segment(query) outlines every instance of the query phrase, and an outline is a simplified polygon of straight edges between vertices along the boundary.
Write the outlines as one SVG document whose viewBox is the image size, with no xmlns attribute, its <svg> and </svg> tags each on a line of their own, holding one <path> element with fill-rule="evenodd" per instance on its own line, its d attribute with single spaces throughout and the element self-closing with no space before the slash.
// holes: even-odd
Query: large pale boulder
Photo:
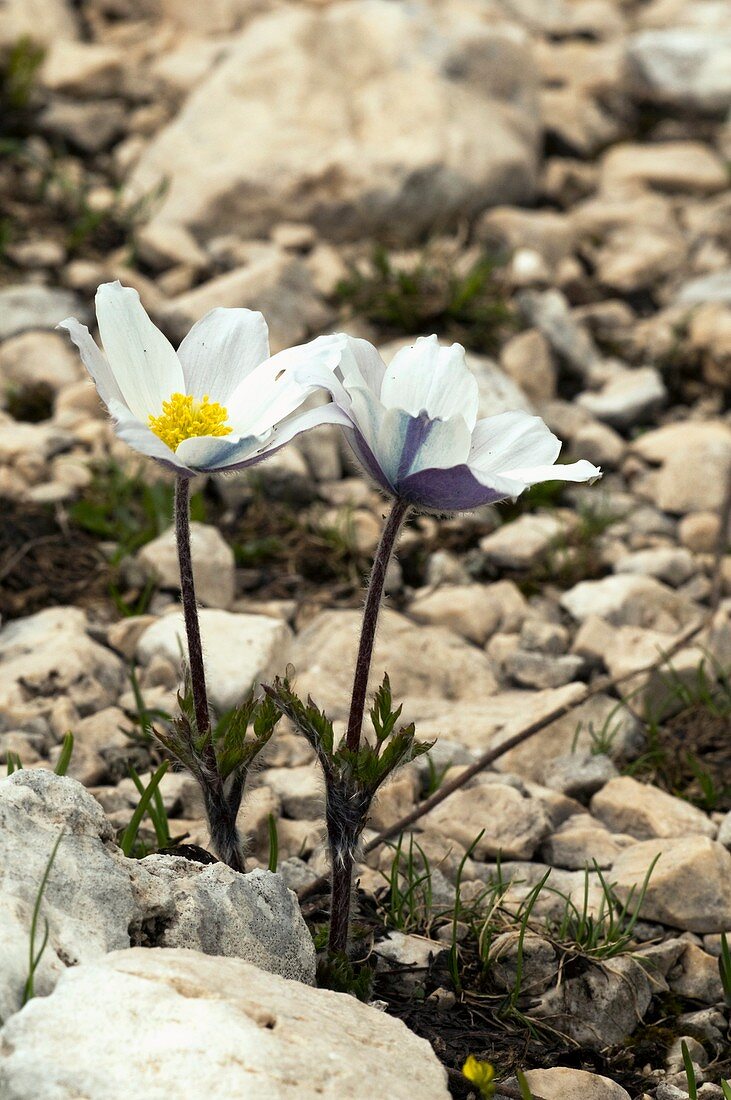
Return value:
<svg viewBox="0 0 731 1100">
<path fill-rule="evenodd" d="M 498 202 L 522 202 L 534 192 L 538 130 L 534 69 L 524 33 L 513 25 L 480 19 L 474 9 L 431 8 L 420 2 L 402 6 L 382 0 L 353 0 L 314 10 L 290 7 L 251 21 L 227 57 L 193 93 L 175 120 L 152 141 L 133 171 L 126 192 L 131 199 L 148 193 L 165 178 L 170 186 L 155 218 L 209 233 L 245 229 L 250 236 L 264 235 L 278 221 L 312 221 L 323 234 L 343 240 L 379 233 L 411 241 L 438 224 L 442 228 Z"/>
<path fill-rule="evenodd" d="M 20 284 L 3 287 L 0 291 L 0 341 L 27 331 L 37 329 L 52 329 L 67 316 L 73 315 L 84 321 L 88 320 L 88 311 L 74 292 L 63 289 L 46 287 L 32 284 Z"/>
<path fill-rule="evenodd" d="M 445 1074 L 428 1042 L 416 1036 L 401 1022 L 346 995 L 316 989 L 267 974 L 239 960 L 213 958 L 190 951 L 134 949 L 67 972 L 51 997 L 33 1000 L 0 1034 L 0 1094 L 7 1100 L 74 1100 L 82 1095 L 99 1100 L 117 1100 L 121 1096 L 138 1096 L 150 1100 L 200 1100 L 201 1096 L 255 1097 L 259 1100 L 371 1100 L 374 1087 L 390 1100 L 449 1100 Z"/>
<path fill-rule="evenodd" d="M 8 624 L 0 633 L 0 707 L 8 710 L 34 704 L 38 711 L 49 710 L 55 697 L 66 693 L 81 714 L 91 713 L 115 702 L 124 682 L 124 665 L 118 656 L 92 639 L 86 632 L 86 617 L 82 610 L 69 607 L 59 607 L 45 610 Z"/>
<path fill-rule="evenodd" d="M 603 960 L 588 961 L 583 972 L 558 984 L 545 995 L 533 1013 L 538 1018 L 550 1021 L 550 1026 L 582 1046 L 596 1050 L 622 1043 L 640 1024 L 651 1003 L 653 991 L 650 979 L 640 963 L 627 955 Z"/>
<path fill-rule="evenodd" d="M 146 924 L 153 929 L 155 947 L 196 949 L 210 955 L 240 958 L 281 977 L 313 984 L 316 964 L 314 943 L 302 916 L 295 896 L 286 886 L 280 875 L 259 869 L 243 875 L 221 863 L 203 864 L 178 857 L 155 854 L 147 857 L 139 865 L 140 873 L 134 876 L 138 902 L 147 912 Z"/>
<path fill-rule="evenodd" d="M 0 783 L 0 1020 L 5 1020 L 20 1007 L 28 966 L 32 911 L 55 843 L 63 833 L 44 894 L 35 948 L 39 949 L 47 922 L 49 938 L 35 977 L 36 993 L 48 995 L 64 968 L 95 959 L 103 953 L 130 946 L 129 929 L 137 910 L 131 880 L 114 840 L 114 832 L 100 805 L 76 781 L 41 770 L 20 770 Z"/>
<path fill-rule="evenodd" d="M 22 38 L 30 38 L 33 42 L 43 46 L 49 45 L 59 38 L 77 38 L 78 28 L 72 0 L 4 0 L 0 6 L 0 48 L 14 47 Z"/>
<path fill-rule="evenodd" d="M 481 584 L 445 585 L 419 593 L 409 608 L 409 615 L 418 622 L 444 627 L 481 646 L 498 629 L 506 632 L 520 628 L 530 612 L 529 605 L 517 587 L 510 580 L 488 585 Z"/>
<path fill-rule="evenodd" d="M 32 914 L 55 843 L 60 842 L 42 895 L 35 944 L 38 953 L 48 927 L 48 940 L 35 975 L 35 992 L 42 997 L 50 993 L 65 969 L 96 960 L 106 953 L 135 946 L 191 948 L 213 955 L 244 959 L 281 976 L 312 984 L 315 972 L 315 949 L 295 898 L 280 875 L 259 871 L 243 875 L 220 863 L 205 865 L 178 857 L 154 855 L 143 860 L 127 859 L 115 843 L 115 831 L 98 802 L 75 780 L 40 769 L 23 769 L 0 781 L 0 1024 L 20 1009 L 28 972 Z"/>
<path fill-rule="evenodd" d="M 506 784 L 479 782 L 459 790 L 424 817 L 421 824 L 426 833 L 435 833 L 444 839 L 445 848 L 453 838 L 468 848 L 474 844 L 472 851 L 475 859 L 482 861 L 499 856 L 505 859 L 531 859 L 541 843 L 550 832 L 550 819 L 545 808 L 539 800 L 525 796 L 515 788 Z"/>
<path fill-rule="evenodd" d="M 632 445 L 632 450 L 647 462 L 660 465 L 660 469 L 651 473 L 642 485 L 643 494 L 649 496 L 661 510 L 680 515 L 698 511 L 716 511 L 722 502 L 726 480 L 731 469 L 731 429 L 725 422 L 716 420 L 695 423 L 681 422 L 664 426 L 639 437 Z"/>
<path fill-rule="evenodd" d="M 556 688 L 533 691 L 502 691 L 487 702 L 482 700 L 472 701 L 468 695 L 456 708 L 448 699 L 424 699 L 412 717 L 418 720 L 418 736 L 425 740 L 446 740 L 480 752 L 503 743 L 519 731 L 544 719 L 555 710 L 575 703 L 585 690 L 584 683 L 576 682 Z M 548 725 L 542 730 L 500 757 L 495 765 L 498 770 L 518 774 L 542 782 L 551 762 L 567 753 L 592 751 L 599 742 L 610 755 L 619 756 L 642 745 L 638 720 L 624 704 L 606 695 L 599 694 Z"/>
<path fill-rule="evenodd" d="M 597 580 L 580 582 L 561 596 L 561 606 L 579 622 L 583 622 L 592 615 L 598 615 L 615 626 L 631 626 L 644 627 L 668 633 L 683 629 L 697 620 L 698 610 L 689 599 L 651 577 L 631 574 L 616 574 Z"/>
</svg>

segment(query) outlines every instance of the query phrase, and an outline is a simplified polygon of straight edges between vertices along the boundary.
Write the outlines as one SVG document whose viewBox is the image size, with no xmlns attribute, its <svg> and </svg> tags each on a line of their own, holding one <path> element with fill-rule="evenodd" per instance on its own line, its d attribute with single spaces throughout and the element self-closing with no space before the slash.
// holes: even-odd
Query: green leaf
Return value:
<svg viewBox="0 0 731 1100">
<path fill-rule="evenodd" d="M 331 722 L 309 696 L 306 704 L 291 690 L 288 679 L 281 680 L 278 676 L 272 685 L 265 685 L 263 689 L 279 710 L 288 717 L 321 757 L 328 761 L 332 761 L 334 740 L 334 734 Z"/>
<path fill-rule="evenodd" d="M 391 735 L 400 716 L 403 708 L 401 704 L 394 712 L 389 676 L 384 674 L 383 682 L 375 693 L 373 705 L 370 711 L 370 716 L 376 736 L 379 745 Z"/>
</svg>

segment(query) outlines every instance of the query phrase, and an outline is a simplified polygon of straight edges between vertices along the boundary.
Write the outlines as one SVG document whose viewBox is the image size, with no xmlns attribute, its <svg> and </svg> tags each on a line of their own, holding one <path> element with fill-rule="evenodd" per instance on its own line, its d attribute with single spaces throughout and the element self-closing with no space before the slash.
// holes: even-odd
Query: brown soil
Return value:
<svg viewBox="0 0 731 1100">
<path fill-rule="evenodd" d="M 51 508 L 3 500 L 2 504 L 3 518 L 0 527 L 0 614 L 4 620 L 28 615 L 52 605 L 70 605 L 89 606 L 107 603 L 111 578 L 110 567 L 101 554 L 94 538 L 74 528 L 66 526 Z"/>
</svg>

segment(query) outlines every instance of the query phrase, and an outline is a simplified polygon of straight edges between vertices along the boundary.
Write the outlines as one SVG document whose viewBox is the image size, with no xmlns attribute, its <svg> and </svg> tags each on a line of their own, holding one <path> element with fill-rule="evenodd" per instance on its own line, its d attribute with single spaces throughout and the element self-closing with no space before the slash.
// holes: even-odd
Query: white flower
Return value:
<svg viewBox="0 0 731 1100">
<path fill-rule="evenodd" d="M 85 327 L 72 317 L 60 323 L 75 343 L 100 395 L 115 421 L 117 434 L 133 448 L 185 474 L 206 471 L 231 470 L 257 462 L 307 428 L 326 422 L 344 423 L 343 414 L 332 404 L 304 411 L 297 410 L 318 385 L 295 380 L 294 366 L 331 372 L 339 359 L 343 342 L 341 337 L 321 337 L 308 344 L 269 356 L 268 329 L 261 313 L 245 309 L 214 308 L 193 326 L 176 353 L 169 341 L 148 317 L 135 290 L 116 282 L 100 285 L 96 297 L 96 311 L 104 355 Z"/>
<path fill-rule="evenodd" d="M 601 471 L 585 460 L 566 465 L 555 464 L 562 445 L 540 418 L 517 410 L 478 420 L 478 384 L 467 365 L 463 346 L 441 347 L 434 335 L 400 350 L 387 368 L 376 349 L 365 340 L 344 337 L 343 355 L 334 375 L 318 363 L 296 370 L 298 380 L 322 385 L 349 420 L 345 430 L 353 450 L 369 476 L 394 497 L 433 511 L 457 511 L 517 496 L 536 483 L 549 480 L 581 482 L 601 477 Z"/>
</svg>

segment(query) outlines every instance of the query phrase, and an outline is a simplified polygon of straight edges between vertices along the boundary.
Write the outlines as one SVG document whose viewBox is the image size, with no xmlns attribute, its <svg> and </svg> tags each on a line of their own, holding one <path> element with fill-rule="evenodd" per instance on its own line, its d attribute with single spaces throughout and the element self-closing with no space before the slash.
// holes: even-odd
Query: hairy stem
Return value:
<svg viewBox="0 0 731 1100">
<path fill-rule="evenodd" d="M 398 535 L 409 509 L 408 502 L 396 499 L 384 527 L 374 560 L 365 601 L 346 738 L 347 749 L 357 753 L 359 747 L 376 631 L 387 571 Z M 329 947 L 331 953 L 344 953 L 347 949 L 351 902 L 354 855 L 362 824 L 355 831 L 345 828 L 341 815 L 335 811 L 333 805 L 337 799 L 334 791 L 328 791 L 327 823 L 331 861 L 331 909 Z"/>
<path fill-rule="evenodd" d="M 233 869 L 243 873 L 246 869 L 242 843 L 236 822 L 239 805 L 232 801 L 227 800 L 223 792 L 223 787 L 217 783 L 213 783 L 203 790 L 207 817 L 209 824 L 212 844 L 221 861 Z"/>
<path fill-rule="evenodd" d="M 188 657 L 197 731 L 200 737 L 209 732 L 211 727 L 198 611 L 195 592 L 190 533 L 190 479 L 178 475 L 175 487 L 175 526 L 185 627 L 188 644 Z M 201 783 L 213 846 L 220 859 L 235 870 L 244 872 L 245 862 L 236 820 L 241 798 L 241 789 L 237 790 L 233 798 L 228 798 L 220 772 L 212 739 L 209 737 L 202 749 L 203 765 L 199 779 Z"/>
<path fill-rule="evenodd" d="M 331 865 L 331 905 L 328 949 L 331 955 L 347 952 L 355 848 L 358 837 L 355 826 L 349 827 L 343 820 L 342 814 L 338 808 L 340 801 L 339 792 L 334 790 L 328 792 L 326 816 Z"/>
<path fill-rule="evenodd" d="M 346 739 L 347 747 L 352 751 L 357 751 L 359 747 L 369 677 L 377 625 L 387 571 L 398 535 L 409 509 L 409 503 L 396 499 L 384 527 L 374 560 L 365 601 L 360 640 L 356 664 Z"/>
<path fill-rule="evenodd" d="M 175 524 L 183 610 L 188 646 L 190 675 L 198 732 L 201 736 L 210 728 L 210 722 L 201 637 L 193 573 L 190 531 L 190 504 L 189 479 L 180 475 L 176 478 L 175 493 Z"/>
<path fill-rule="evenodd" d="M 347 951 L 354 860 L 350 853 L 337 853 L 331 848 L 332 865 L 331 872 L 331 911 L 328 946 L 331 954 L 343 954 Z"/>
</svg>

